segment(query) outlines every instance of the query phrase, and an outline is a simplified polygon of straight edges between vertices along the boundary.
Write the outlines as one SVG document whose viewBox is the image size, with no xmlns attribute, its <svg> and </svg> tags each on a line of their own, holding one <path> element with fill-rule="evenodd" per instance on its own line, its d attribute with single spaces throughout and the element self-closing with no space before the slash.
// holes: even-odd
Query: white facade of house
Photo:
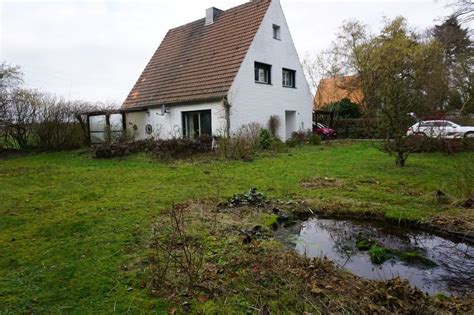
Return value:
<svg viewBox="0 0 474 315">
<path fill-rule="evenodd" d="M 279 1 L 272 1 L 245 58 L 230 90 L 228 98 L 232 105 L 231 114 L 231 129 L 234 130 L 245 124 L 257 122 L 266 128 L 270 115 L 277 115 L 280 121 L 279 136 L 282 140 L 287 140 L 293 131 L 312 129 L 312 97 L 282 9 Z M 259 62 L 271 65 L 272 84 L 270 85 L 256 83 L 254 79 L 254 62 Z M 296 88 L 282 87 L 282 68 L 296 70 Z M 280 41 L 273 38 L 273 24 L 280 26 Z"/>
<path fill-rule="evenodd" d="M 281 140 L 287 140 L 293 131 L 307 130 L 312 128 L 312 97 L 284 15 L 279 1 L 273 0 L 270 5 L 229 91 L 228 98 L 231 105 L 230 116 L 230 126 L 231 134 L 246 124 L 257 123 L 267 128 L 270 115 L 278 116 L 280 123 L 278 134 Z M 225 112 L 222 100 L 197 104 L 175 105 L 167 106 L 164 116 L 161 108 L 151 108 L 144 112 L 132 112 L 126 114 L 126 121 L 127 131 L 133 134 L 136 139 L 145 139 L 150 137 L 166 139 L 183 136 L 183 112 L 190 111 L 211 110 L 212 131 L 213 135 L 223 135 L 226 128 Z M 255 83 L 255 61 L 271 65 L 271 84 Z M 295 70 L 296 88 L 282 87 L 282 68 Z M 281 41 L 273 38 L 273 25 L 279 25 Z M 152 132 L 147 133 L 145 127 L 151 124 Z"/>
<path fill-rule="evenodd" d="M 188 105 L 175 105 L 166 107 L 166 112 L 163 116 L 161 107 L 151 108 L 145 112 L 132 112 L 126 114 L 126 123 L 128 132 L 136 139 L 140 140 L 153 137 L 153 138 L 170 139 L 176 137 L 178 138 L 183 136 L 182 125 L 183 127 L 182 113 L 191 111 L 211 110 L 212 124 L 211 123 L 213 136 L 221 134 L 225 127 L 225 112 L 222 105 L 222 101 L 217 101 Z M 148 135 L 145 128 L 147 124 L 152 126 L 152 132 Z"/>
</svg>

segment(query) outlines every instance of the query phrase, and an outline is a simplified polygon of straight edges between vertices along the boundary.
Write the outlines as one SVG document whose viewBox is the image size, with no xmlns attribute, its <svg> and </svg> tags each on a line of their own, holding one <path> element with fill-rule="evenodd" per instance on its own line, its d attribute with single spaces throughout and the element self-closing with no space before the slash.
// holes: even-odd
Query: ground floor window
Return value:
<svg viewBox="0 0 474 315">
<path fill-rule="evenodd" d="M 212 135 L 211 116 L 211 110 L 203 110 L 201 111 L 196 111 L 182 112 L 183 129 L 183 133 L 184 137 L 195 138 L 202 135 Z"/>
</svg>

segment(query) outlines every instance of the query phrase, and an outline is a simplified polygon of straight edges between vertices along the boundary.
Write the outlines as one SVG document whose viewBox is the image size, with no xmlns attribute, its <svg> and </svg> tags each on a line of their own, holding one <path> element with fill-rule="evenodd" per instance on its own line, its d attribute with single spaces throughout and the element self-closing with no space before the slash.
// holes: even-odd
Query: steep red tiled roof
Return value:
<svg viewBox="0 0 474 315">
<path fill-rule="evenodd" d="M 144 70 L 123 104 L 123 108 L 127 108 L 195 101 L 225 97 L 236 75 L 253 39 L 270 4 L 270 0 L 255 0 L 234 8 L 221 12 L 213 24 L 205 26 L 205 19 L 201 19 L 179 27 L 169 30 L 159 47 Z"/>
</svg>

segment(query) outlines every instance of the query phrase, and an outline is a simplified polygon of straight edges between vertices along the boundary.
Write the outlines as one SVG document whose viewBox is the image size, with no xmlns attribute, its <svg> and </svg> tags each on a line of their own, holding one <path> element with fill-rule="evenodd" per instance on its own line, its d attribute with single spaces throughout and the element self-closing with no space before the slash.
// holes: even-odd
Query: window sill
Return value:
<svg viewBox="0 0 474 315">
<path fill-rule="evenodd" d="M 272 39 L 276 40 L 281 41 L 281 39 L 273 37 L 275 38 Z"/>
<path fill-rule="evenodd" d="M 263 82 L 255 81 L 255 83 L 263 85 L 273 85 L 271 83 L 267 83 Z"/>
<path fill-rule="evenodd" d="M 284 85 L 281 87 L 293 89 L 297 89 L 297 87 L 289 86 L 284 86 Z"/>
</svg>

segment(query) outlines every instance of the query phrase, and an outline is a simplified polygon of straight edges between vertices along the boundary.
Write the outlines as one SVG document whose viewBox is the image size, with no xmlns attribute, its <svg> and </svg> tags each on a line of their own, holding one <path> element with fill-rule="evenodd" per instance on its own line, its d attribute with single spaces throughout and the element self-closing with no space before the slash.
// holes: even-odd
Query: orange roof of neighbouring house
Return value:
<svg viewBox="0 0 474 315">
<path fill-rule="evenodd" d="M 315 97 L 314 96 L 313 107 L 315 109 L 319 109 L 324 106 L 330 104 L 337 102 L 345 98 L 351 99 L 351 102 L 361 105 L 364 98 L 364 94 L 359 84 L 358 77 L 354 75 L 352 76 L 336 77 L 325 79 L 320 80 Z"/>
<path fill-rule="evenodd" d="M 201 19 L 170 30 L 149 62 L 123 104 L 122 108 L 129 108 L 188 102 L 221 98 L 225 97 L 255 36 L 270 3 L 270 0 L 254 0 L 242 5 L 220 12 L 213 24 L 205 25 L 205 18 Z"/>
</svg>

